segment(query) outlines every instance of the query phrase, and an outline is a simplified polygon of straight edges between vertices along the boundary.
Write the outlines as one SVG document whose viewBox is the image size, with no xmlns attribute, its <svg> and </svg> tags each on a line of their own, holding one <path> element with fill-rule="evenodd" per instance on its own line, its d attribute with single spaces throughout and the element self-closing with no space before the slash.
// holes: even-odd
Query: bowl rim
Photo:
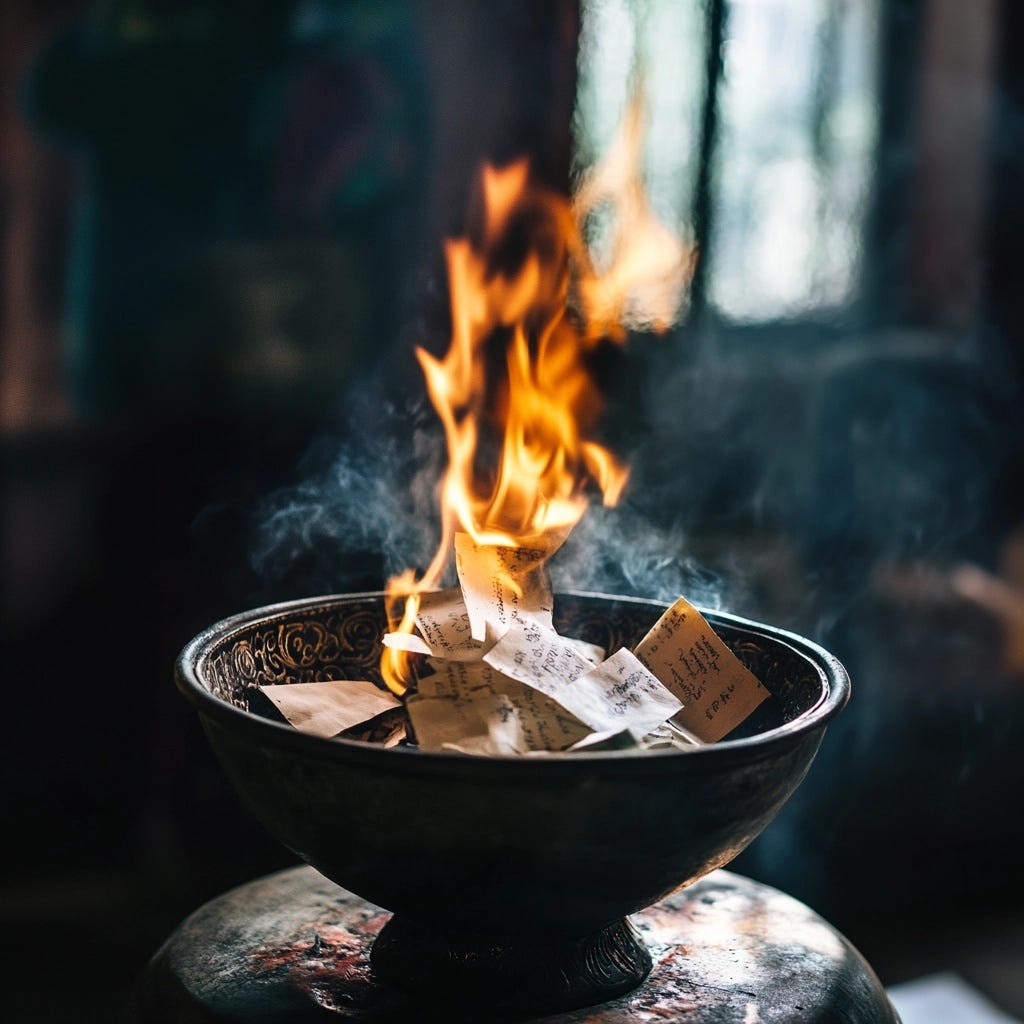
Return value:
<svg viewBox="0 0 1024 1024">
<path fill-rule="evenodd" d="M 305 597 L 252 608 L 226 617 L 206 627 L 184 646 L 175 663 L 174 675 L 178 690 L 200 713 L 229 726 L 257 731 L 276 744 L 284 744 L 320 758 L 369 761 L 381 768 L 403 764 L 425 768 L 466 767 L 487 770 L 492 766 L 504 772 L 511 763 L 520 771 L 532 766 L 546 771 L 575 765 L 658 766 L 684 757 L 693 768 L 719 766 L 722 759 L 752 761 L 777 755 L 780 746 L 789 746 L 823 730 L 847 703 L 852 688 L 848 674 L 841 661 L 817 643 L 794 632 L 724 611 L 697 607 L 713 626 L 717 622 L 734 630 L 768 638 L 791 649 L 815 667 L 823 683 L 822 694 L 814 704 L 788 722 L 752 736 L 722 740 L 693 749 L 581 751 L 569 755 L 557 751 L 534 752 L 528 755 L 475 755 L 452 751 L 399 747 L 389 748 L 362 741 L 313 735 L 242 709 L 212 693 L 202 682 L 211 650 L 256 623 L 283 618 L 300 611 L 384 598 L 381 590 Z M 566 589 L 554 595 L 599 599 L 650 607 L 660 613 L 672 603 L 643 597 Z"/>
</svg>

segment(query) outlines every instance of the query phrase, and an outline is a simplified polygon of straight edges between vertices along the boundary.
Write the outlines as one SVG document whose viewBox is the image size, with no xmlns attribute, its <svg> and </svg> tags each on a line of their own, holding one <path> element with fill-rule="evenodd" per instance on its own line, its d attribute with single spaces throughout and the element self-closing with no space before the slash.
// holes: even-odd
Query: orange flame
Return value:
<svg viewBox="0 0 1024 1024">
<path fill-rule="evenodd" d="M 484 217 L 479 240 L 451 239 L 445 245 L 452 321 L 449 349 L 441 359 L 417 348 L 429 395 L 445 430 L 449 461 L 441 483 L 442 537 L 432 562 L 420 579 L 410 570 L 388 581 L 387 608 L 391 630 L 411 631 L 418 606 L 418 594 L 440 585 L 458 530 L 470 534 L 477 543 L 516 547 L 528 539 L 566 534 L 585 513 L 588 486 L 596 485 L 606 505 L 615 505 L 629 476 L 626 467 L 591 436 L 603 404 L 585 357 L 604 337 L 622 342 L 631 313 L 650 310 L 643 324 L 661 330 L 671 324 L 692 262 L 687 252 L 651 215 L 639 183 L 639 109 L 627 117 L 618 147 L 583 185 L 574 207 L 566 197 L 530 182 L 529 163 L 523 158 L 503 168 L 485 167 L 482 178 Z M 589 260 L 579 224 L 600 202 L 611 202 L 617 222 L 609 263 L 599 271 Z M 406 653 L 386 648 L 380 665 L 388 686 L 401 695 L 409 677 Z M 526 238 L 525 254 L 512 261 L 508 254 Z M 569 313 L 570 290 L 581 308 Z"/>
<path fill-rule="evenodd" d="M 642 167 L 646 109 L 642 85 L 638 83 L 612 147 L 580 185 L 573 200 L 574 218 L 580 224 L 605 204 L 611 208 L 611 229 L 603 267 L 589 264 L 580 281 L 580 305 L 585 309 L 590 333 L 623 341 L 626 328 L 664 331 L 674 324 L 695 266 L 696 252 L 677 237 L 655 215 L 643 186 Z"/>
</svg>

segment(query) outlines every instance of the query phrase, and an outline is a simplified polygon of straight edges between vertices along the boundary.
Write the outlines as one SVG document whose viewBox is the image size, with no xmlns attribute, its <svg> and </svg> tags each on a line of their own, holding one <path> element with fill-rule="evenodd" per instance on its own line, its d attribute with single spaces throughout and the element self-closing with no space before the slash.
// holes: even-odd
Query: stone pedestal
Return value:
<svg viewBox="0 0 1024 1024">
<path fill-rule="evenodd" d="M 638 988 L 600 1005 L 554 1014 L 528 1014 L 499 1011 L 500 1000 L 438 998 L 387 986 L 376 979 L 369 958 L 371 944 L 391 915 L 332 884 L 309 867 L 299 867 L 263 877 L 214 899 L 185 920 L 155 955 L 139 985 L 135 1019 L 146 1024 L 204 1024 L 229 1021 L 298 1023 L 319 1021 L 372 1022 L 544 1021 L 548 1024 L 618 1024 L 675 1020 L 696 1024 L 898 1024 L 898 1019 L 871 968 L 842 935 L 802 904 L 774 889 L 721 870 L 631 918 L 654 959 L 650 975 Z"/>
</svg>

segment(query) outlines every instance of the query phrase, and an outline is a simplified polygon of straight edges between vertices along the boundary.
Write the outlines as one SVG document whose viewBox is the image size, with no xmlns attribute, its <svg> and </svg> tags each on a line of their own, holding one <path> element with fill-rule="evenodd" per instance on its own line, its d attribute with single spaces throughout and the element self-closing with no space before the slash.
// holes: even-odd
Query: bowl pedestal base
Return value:
<svg viewBox="0 0 1024 1024">
<path fill-rule="evenodd" d="M 387 922 L 372 946 L 370 960 L 375 976 L 382 984 L 404 989 L 409 995 L 444 1000 L 448 993 L 457 992 L 460 1001 L 512 1011 L 555 1012 L 603 1003 L 639 987 L 651 970 L 652 958 L 634 926 L 626 918 L 585 937 L 556 940 L 541 933 L 509 939 L 467 934 L 454 935 L 396 916 Z"/>
<path fill-rule="evenodd" d="M 406 923 L 342 890 L 309 867 L 298 867 L 261 878 L 212 900 L 184 921 L 155 955 L 138 986 L 133 1020 L 150 1024 L 202 1024 L 229 1021 L 302 1023 L 331 1021 L 382 1024 L 403 1021 L 489 1022 L 543 1020 L 548 1024 L 628 1024 L 655 1019 L 704 1024 L 727 1021 L 766 1024 L 813 1021 L 817 1024 L 898 1024 L 898 1019 L 869 965 L 843 936 L 802 904 L 774 889 L 721 870 L 621 923 L 576 945 L 539 940 L 530 950 L 500 946 L 491 952 L 441 939 L 422 922 Z M 613 989 L 594 996 L 604 1002 L 581 1008 L 578 989 L 560 972 L 574 957 L 596 957 Z M 415 953 L 423 962 L 406 970 L 405 961 Z M 545 1009 L 536 1002 L 538 992 L 552 996 Z M 629 944 L 637 934 L 643 947 Z M 543 981 L 530 980 L 532 969 Z"/>
</svg>

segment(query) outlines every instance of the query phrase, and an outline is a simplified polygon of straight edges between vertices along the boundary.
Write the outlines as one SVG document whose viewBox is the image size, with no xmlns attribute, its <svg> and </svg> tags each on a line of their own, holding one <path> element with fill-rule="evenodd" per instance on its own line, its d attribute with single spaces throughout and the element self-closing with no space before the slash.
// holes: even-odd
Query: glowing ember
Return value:
<svg viewBox="0 0 1024 1024">
<path fill-rule="evenodd" d="M 589 353 L 603 340 L 623 342 L 627 325 L 664 330 L 672 323 L 692 267 L 692 255 L 653 217 L 644 197 L 640 176 L 642 105 L 633 102 L 615 148 L 581 187 L 575 201 L 532 182 L 525 158 L 503 168 L 486 167 L 481 178 L 483 221 L 474 236 L 447 241 L 445 249 L 451 305 L 451 344 L 442 359 L 417 349 L 432 403 L 444 425 L 449 461 L 440 488 L 443 533 L 431 564 L 420 578 L 410 569 L 387 583 L 387 603 L 391 631 L 411 632 L 421 593 L 438 587 L 450 560 L 456 532 L 468 534 L 477 544 L 516 548 L 529 545 L 553 552 L 586 510 L 589 491 L 596 487 L 606 505 L 616 504 L 628 477 L 627 468 L 593 437 L 603 401 L 586 362 Z M 583 242 L 582 223 L 603 203 L 610 204 L 614 223 L 609 254 L 603 260 L 592 259 Z M 401 695 L 409 678 L 406 651 L 386 648 L 381 669 L 390 688 Z"/>
</svg>

